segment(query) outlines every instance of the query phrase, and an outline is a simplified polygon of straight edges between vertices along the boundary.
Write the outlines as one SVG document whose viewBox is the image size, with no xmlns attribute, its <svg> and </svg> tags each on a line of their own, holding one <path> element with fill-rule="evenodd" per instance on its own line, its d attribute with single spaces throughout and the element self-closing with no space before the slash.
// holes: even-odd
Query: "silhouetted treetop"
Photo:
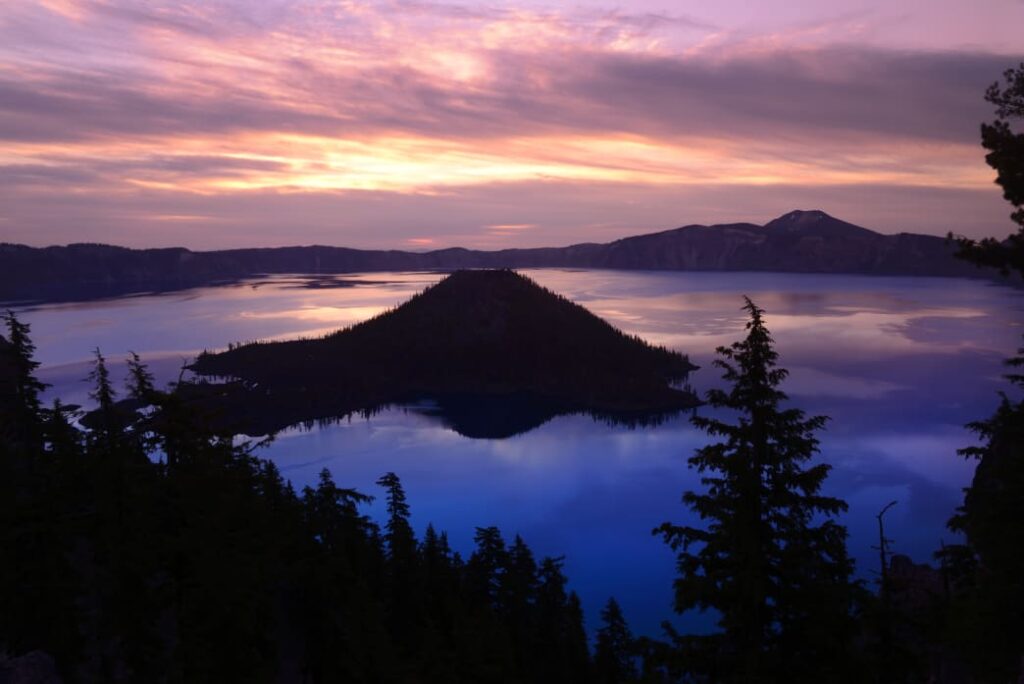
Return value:
<svg viewBox="0 0 1024 684">
<path fill-rule="evenodd" d="M 17 440 L 30 439 L 37 436 L 38 418 L 41 406 L 39 396 L 47 386 L 35 377 L 35 372 L 40 364 L 34 359 L 35 347 L 29 336 L 30 326 L 19 320 L 11 310 L 3 316 L 8 338 L 0 337 L 0 411 L 5 419 L 0 426 L 0 437 Z"/>
<path fill-rule="evenodd" d="M 710 608 L 718 611 L 721 633 L 692 639 L 694 674 L 725 682 L 780 681 L 810 681 L 812 672 L 827 682 L 843 670 L 844 653 L 850 644 L 852 589 L 849 577 L 853 567 L 845 548 L 846 529 L 831 518 L 847 508 L 845 502 L 819 492 L 831 467 L 824 463 L 809 463 L 819 447 L 816 433 L 827 422 L 824 416 L 806 417 L 801 409 L 783 407 L 787 395 L 778 387 L 788 373 L 776 364 L 779 358 L 759 307 L 746 298 L 744 308 L 749 315 L 744 339 L 717 350 L 727 388 L 708 391 L 707 404 L 723 411 L 713 416 L 694 416 L 693 423 L 717 441 L 697 449 L 688 463 L 701 474 L 702 491 L 686 491 L 682 501 L 699 516 L 703 526 L 664 524 L 655 530 L 677 553 L 678 577 L 675 582 L 675 607 L 678 612 Z"/>
<path fill-rule="evenodd" d="M 12 317 L 17 345 L 0 338 L 0 547 L 0 681 L 27 681 L 24 665 L 39 655 L 67 682 L 424 682 L 564 683 L 588 681 L 590 664 L 578 600 L 565 593 L 565 578 L 555 562 L 542 572 L 520 536 L 508 550 L 497 527 L 478 528 L 478 548 L 467 565 L 449 547 L 446 535 L 429 527 L 421 545 L 409 523 L 410 508 L 398 475 L 388 472 L 377 481 L 386 491 L 387 520 L 381 527 L 363 511 L 373 497 L 338 485 L 327 469 L 298 495 L 273 463 L 254 457 L 251 445 L 208 429 L 195 404 L 156 388 L 138 356 L 130 357 L 129 399 L 117 402 L 105 361 L 97 349 L 91 381 L 95 403 L 89 432 L 68 420 L 69 410 L 58 402 L 45 411 L 18 389 L 37 386 L 28 330 Z M 143 404 L 152 419 L 129 426 L 120 421 L 127 403 Z M 13 438 L 8 429 L 28 413 L 37 434 Z M 537 600 L 542 583 L 550 600 Z"/>
<path fill-rule="evenodd" d="M 988 152 L 984 159 L 997 173 L 995 181 L 1002 188 L 1004 197 L 1015 209 L 1009 218 L 1020 227 L 1017 232 L 1002 241 L 991 237 L 977 241 L 959 237 L 960 256 L 981 266 L 995 267 L 1004 273 L 1024 274 L 1024 133 L 1019 127 L 1024 121 L 1024 63 L 1004 72 L 1005 85 L 995 82 L 986 90 L 985 99 L 995 106 L 996 120 L 981 125 L 981 144 Z M 1018 126 L 1018 131 L 1013 130 L 1012 123 Z"/>
</svg>

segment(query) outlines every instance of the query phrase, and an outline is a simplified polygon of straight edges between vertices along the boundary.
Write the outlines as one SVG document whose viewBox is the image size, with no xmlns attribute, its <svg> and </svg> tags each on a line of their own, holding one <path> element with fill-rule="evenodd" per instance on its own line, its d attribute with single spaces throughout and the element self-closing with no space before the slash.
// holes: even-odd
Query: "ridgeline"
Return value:
<svg viewBox="0 0 1024 684">
<path fill-rule="evenodd" d="M 991 278 L 995 276 L 953 257 L 957 247 L 939 236 L 902 233 L 887 236 L 837 219 L 821 211 L 793 211 L 765 224 L 690 225 L 661 232 L 624 238 L 605 244 L 588 243 L 559 247 L 486 251 L 452 248 L 423 252 L 392 250 L 365 250 L 328 246 L 306 246 L 244 249 L 198 252 L 183 248 L 146 249 L 138 250 L 99 244 L 77 244 L 40 248 L 0 242 L 0 301 L 54 301 L 83 300 L 141 292 L 166 291 L 231 282 L 261 275 L 279 273 L 328 274 L 388 271 L 558 267 L 647 270 L 718 271 L 753 271 Z"/>
</svg>

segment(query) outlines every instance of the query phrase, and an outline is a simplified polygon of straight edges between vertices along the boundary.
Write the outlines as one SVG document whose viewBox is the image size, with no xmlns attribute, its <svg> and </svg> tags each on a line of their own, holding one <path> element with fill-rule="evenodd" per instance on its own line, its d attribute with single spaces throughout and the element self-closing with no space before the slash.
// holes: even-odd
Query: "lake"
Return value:
<svg viewBox="0 0 1024 684">
<path fill-rule="evenodd" d="M 789 378 L 783 386 L 794 406 L 832 417 L 821 436 L 823 460 L 835 466 L 824 490 L 848 501 L 849 547 L 860 576 L 871 579 L 877 563 L 877 513 L 889 500 L 899 502 L 885 517 L 893 550 L 925 563 L 941 542 L 955 539 L 944 527 L 974 469 L 958 456 L 955 450 L 973 441 L 963 424 L 990 415 L 998 400 L 1003 360 L 1020 345 L 1024 291 L 972 280 L 793 274 L 524 270 L 541 284 L 578 302 L 625 331 L 686 353 L 702 368 L 690 377 L 698 392 L 721 384 L 712 363 L 715 348 L 743 337 L 742 294 L 763 307 Z M 635 633 L 658 634 L 660 620 L 669 619 L 685 630 L 708 627 L 706 616 L 672 616 L 673 553 L 649 531 L 663 521 L 685 522 L 690 516 L 679 500 L 683 491 L 699 486 L 685 459 L 706 440 L 683 415 L 656 427 L 635 429 L 596 422 L 587 416 L 561 416 L 526 434 L 496 441 L 461 437 L 415 407 L 396 407 L 375 415 L 311 430 L 289 429 L 263 451 L 298 488 L 314 482 L 321 468 L 329 468 L 340 485 L 379 495 L 374 480 L 390 470 L 402 477 L 419 533 L 431 522 L 448 532 L 455 549 L 470 553 L 475 526 L 498 525 L 509 539 L 518 532 L 539 555 L 563 555 L 571 587 L 580 594 L 591 627 L 608 596 L 618 598 Z M 344 287 L 301 276 L 278 276 L 225 286 L 80 303 L 14 307 L 21 318 L 30 324 L 50 396 L 86 404 L 89 351 L 100 348 L 121 378 L 125 353 L 136 350 L 164 383 L 177 377 L 183 364 L 202 349 L 222 349 L 230 342 L 318 335 L 362 320 L 396 305 L 442 276 L 432 273 L 376 273 L 345 276 L 357 281 Z M 385 515 L 379 499 L 369 510 L 379 520 Z"/>
</svg>

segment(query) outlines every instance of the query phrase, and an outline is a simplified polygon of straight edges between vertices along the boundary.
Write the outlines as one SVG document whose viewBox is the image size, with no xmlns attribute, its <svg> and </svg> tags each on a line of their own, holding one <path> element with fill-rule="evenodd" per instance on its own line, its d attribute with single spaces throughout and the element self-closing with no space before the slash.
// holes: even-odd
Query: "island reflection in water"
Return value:
<svg viewBox="0 0 1024 684">
<path fill-rule="evenodd" d="M 1019 291 L 968 280 L 733 273 L 662 273 L 538 270 L 526 273 L 545 286 L 576 301 L 627 332 L 681 350 L 702 368 L 690 377 L 698 392 L 719 384 L 713 349 L 743 336 L 742 294 L 750 295 L 763 309 L 790 377 L 784 386 L 794 406 L 833 418 L 822 436 L 822 458 L 835 467 L 824 489 L 848 502 L 849 545 L 860 575 L 869 579 L 877 561 L 875 515 L 890 499 L 900 502 L 885 518 L 896 551 L 926 562 L 942 540 L 953 539 L 944 526 L 974 468 L 954 453 L 972 439 L 962 424 L 989 415 L 997 401 L 1003 359 L 1019 345 L 1024 298 Z M 331 468 L 339 483 L 375 493 L 374 481 L 387 470 L 399 473 L 409 494 L 415 527 L 421 532 L 429 521 L 448 530 L 456 550 L 469 551 L 475 526 L 497 525 L 509 536 L 519 532 L 538 554 L 566 555 L 566 569 L 593 625 L 607 596 L 615 594 L 638 633 L 657 633 L 659 621 L 670 616 L 673 555 L 649 530 L 666 519 L 683 523 L 689 514 L 678 501 L 682 491 L 699 486 L 685 459 L 706 439 L 681 415 L 652 428 L 634 430 L 576 415 L 559 417 L 514 438 L 491 440 L 460 437 L 420 406 L 394 408 L 325 428 L 285 430 L 265 452 L 298 487 L 313 482 L 320 468 Z M 366 318 L 400 302 L 441 276 L 387 273 L 354 275 L 364 284 L 339 289 L 295 287 L 295 277 L 170 294 L 23 309 L 18 314 L 32 325 L 43 376 L 65 400 L 86 403 L 87 352 L 98 345 L 112 360 L 137 350 L 164 381 L 175 378 L 183 361 L 203 348 L 220 349 L 230 341 L 318 335 Z M 677 624 L 702 625 L 701 618 L 675 618 Z M 385 513 L 379 499 L 369 511 L 379 519 Z"/>
<path fill-rule="evenodd" d="M 467 438 L 492 440 L 512 438 L 532 431 L 559 417 L 586 416 L 596 423 L 633 430 L 651 429 L 661 426 L 682 414 L 691 414 L 696 410 L 692 407 L 671 410 L 598 412 L 590 409 L 578 408 L 546 398 L 523 393 L 498 395 L 477 395 L 471 394 L 447 395 L 401 404 L 394 404 L 365 411 L 351 413 L 333 418 L 308 421 L 296 426 L 304 431 L 327 428 L 342 423 L 350 423 L 354 416 L 367 420 L 376 418 L 382 413 L 398 408 L 434 419 L 447 429 Z"/>
</svg>

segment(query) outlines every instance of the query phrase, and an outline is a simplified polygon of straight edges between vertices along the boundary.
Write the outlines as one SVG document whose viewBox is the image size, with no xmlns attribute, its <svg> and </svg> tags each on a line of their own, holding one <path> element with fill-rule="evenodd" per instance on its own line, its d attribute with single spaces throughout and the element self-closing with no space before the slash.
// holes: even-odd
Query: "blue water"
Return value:
<svg viewBox="0 0 1024 684">
<path fill-rule="evenodd" d="M 973 440 L 963 424 L 990 414 L 998 399 L 1002 359 L 1020 345 L 1024 302 L 1022 291 L 969 280 L 739 273 L 657 273 L 550 270 L 526 271 L 542 284 L 573 299 L 624 330 L 687 353 L 703 368 L 691 377 L 698 391 L 720 383 L 711 363 L 716 348 L 743 336 L 742 294 L 750 295 L 763 309 L 790 377 L 784 387 L 795 406 L 832 417 L 822 437 L 822 459 L 835 466 L 825 490 L 848 501 L 849 546 L 861 576 L 869 579 L 877 561 L 875 515 L 891 499 L 899 502 L 885 517 L 895 551 L 926 562 L 942 540 L 955 539 L 944 527 L 974 469 L 954 452 Z M 374 481 L 387 470 L 400 474 L 413 507 L 413 522 L 421 532 L 428 522 L 448 531 L 455 548 L 469 553 L 475 526 L 498 525 L 509 537 L 519 532 L 538 555 L 563 555 L 572 587 L 580 594 L 591 626 L 609 595 L 617 596 L 635 632 L 657 634 L 664 618 L 685 629 L 706 629 L 708 618 L 671 614 L 672 552 L 649 531 L 663 521 L 685 522 L 690 514 L 679 501 L 682 491 L 699 486 L 685 459 L 706 440 L 683 416 L 658 427 L 638 430 L 604 425 L 584 416 L 560 417 L 529 433 L 502 440 L 468 440 L 413 410 L 396 408 L 375 416 L 310 431 L 288 430 L 264 451 L 298 487 L 313 482 L 320 468 L 329 467 L 340 484 L 375 494 Z M 361 274 L 369 283 L 350 288 L 319 290 L 301 288 L 301 279 L 278 277 L 231 286 L 19 310 L 31 326 L 51 394 L 85 404 L 88 351 L 98 346 L 112 361 L 137 350 L 164 381 L 177 377 L 181 365 L 201 349 L 223 349 L 228 342 L 320 334 L 366 318 L 396 304 L 440 277 L 434 274 Z M 377 518 L 384 514 L 379 501 L 369 509 Z"/>
</svg>

